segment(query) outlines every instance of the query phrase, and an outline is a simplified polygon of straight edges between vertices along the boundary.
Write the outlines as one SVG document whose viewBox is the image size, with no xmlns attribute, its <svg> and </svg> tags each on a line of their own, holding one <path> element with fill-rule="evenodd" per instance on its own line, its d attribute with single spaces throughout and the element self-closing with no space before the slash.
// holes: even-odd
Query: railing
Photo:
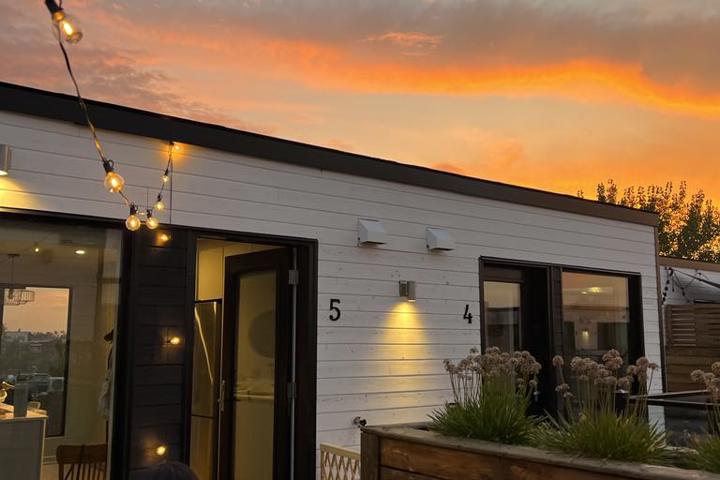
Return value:
<svg viewBox="0 0 720 480">
<path fill-rule="evenodd" d="M 324 443 L 320 445 L 320 466 L 321 480 L 360 480 L 360 453 L 354 450 Z"/>
</svg>

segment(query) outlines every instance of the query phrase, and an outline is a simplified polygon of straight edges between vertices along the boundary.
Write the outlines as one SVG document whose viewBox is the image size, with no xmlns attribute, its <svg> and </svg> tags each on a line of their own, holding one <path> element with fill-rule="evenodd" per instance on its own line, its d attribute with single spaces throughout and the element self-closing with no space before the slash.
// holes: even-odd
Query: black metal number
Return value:
<svg viewBox="0 0 720 480">
<path fill-rule="evenodd" d="M 472 314 L 469 310 L 469 304 L 466 304 L 465 306 L 465 310 L 463 315 L 463 319 L 465 319 L 469 322 L 467 323 L 470 324 L 472 323 L 472 318 L 473 318 Z"/>
<path fill-rule="evenodd" d="M 330 312 L 329 319 L 332 321 L 336 321 L 340 319 L 341 315 L 341 311 L 339 307 L 338 306 L 341 302 L 342 301 L 339 299 L 334 298 L 330 300 L 330 308 L 331 314 Z"/>
</svg>

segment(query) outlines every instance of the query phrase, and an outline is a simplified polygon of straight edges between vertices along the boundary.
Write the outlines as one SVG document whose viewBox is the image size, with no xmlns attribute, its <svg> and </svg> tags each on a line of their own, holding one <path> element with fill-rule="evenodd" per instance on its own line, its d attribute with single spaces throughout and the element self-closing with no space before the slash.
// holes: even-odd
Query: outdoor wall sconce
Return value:
<svg viewBox="0 0 720 480">
<path fill-rule="evenodd" d="M 436 228 L 428 228 L 426 230 L 426 245 L 429 250 L 436 251 L 447 251 L 455 249 L 455 243 L 454 239 L 447 230 Z"/>
<path fill-rule="evenodd" d="M 160 445 L 156 447 L 155 451 L 156 455 L 161 456 L 162 456 L 166 455 L 167 451 L 167 447 L 164 445 Z"/>
<path fill-rule="evenodd" d="M 407 302 L 416 302 L 416 281 L 399 281 L 399 296 L 406 297 Z"/>
<path fill-rule="evenodd" d="M 9 175 L 10 170 L 11 166 L 11 162 L 12 152 L 9 145 L 3 144 L 0 147 L 0 176 L 5 176 Z"/>
<path fill-rule="evenodd" d="M 169 345 L 176 346 L 181 344 L 182 340 L 179 336 L 173 336 L 169 338 L 167 342 Z"/>
<path fill-rule="evenodd" d="M 381 222 L 374 220 L 360 219 L 362 220 L 358 220 L 358 245 L 378 245 L 387 243 L 388 237 L 386 230 Z"/>
</svg>

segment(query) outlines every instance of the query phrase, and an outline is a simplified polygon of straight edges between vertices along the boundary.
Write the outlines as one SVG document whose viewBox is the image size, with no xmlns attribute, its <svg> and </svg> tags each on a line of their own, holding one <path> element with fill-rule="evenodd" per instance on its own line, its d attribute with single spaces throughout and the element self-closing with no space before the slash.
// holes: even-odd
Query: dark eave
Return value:
<svg viewBox="0 0 720 480">
<path fill-rule="evenodd" d="M 720 264 L 716 263 L 692 260 L 674 257 L 668 257 L 660 256 L 658 262 L 660 266 L 706 271 L 720 272 Z"/>
<path fill-rule="evenodd" d="M 657 226 L 657 217 L 654 213 L 582 199 L 576 197 L 479 179 L 391 161 L 325 148 L 224 127 L 96 101 L 86 101 L 97 128 L 158 139 L 175 141 L 238 154 L 329 171 L 451 192 L 476 197 L 652 226 Z M 82 123 L 83 119 L 75 97 L 6 83 L 0 82 L 0 109 L 7 111 L 75 123 Z"/>
</svg>

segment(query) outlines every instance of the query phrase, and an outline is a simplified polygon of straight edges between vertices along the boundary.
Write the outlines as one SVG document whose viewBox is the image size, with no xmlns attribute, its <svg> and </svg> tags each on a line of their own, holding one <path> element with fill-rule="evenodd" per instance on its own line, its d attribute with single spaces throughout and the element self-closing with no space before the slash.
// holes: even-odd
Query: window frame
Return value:
<svg viewBox="0 0 720 480">
<path fill-rule="evenodd" d="M 69 381 L 69 375 L 71 335 L 71 325 L 74 295 L 73 287 L 48 284 L 20 284 L 0 283 L 0 291 L 4 294 L 3 290 L 14 285 L 21 285 L 25 287 L 34 288 L 63 289 L 68 291 L 68 303 L 66 321 L 66 333 L 65 352 L 64 379 L 62 411 L 62 417 L 60 433 L 56 435 L 49 435 L 47 431 L 47 425 L 44 438 L 54 438 L 63 437 L 65 434 L 67 410 L 67 397 Z M 2 340 L 2 328 L 4 317 L 4 305 L 0 305 L 0 343 Z M 2 350 L 0 346 L 0 356 Z"/>
<path fill-rule="evenodd" d="M 553 331 L 551 337 L 550 351 L 563 356 L 566 348 L 563 343 L 564 333 L 562 282 L 562 272 L 569 272 L 624 277 L 628 279 L 629 320 L 628 325 L 628 351 L 629 361 L 634 362 L 638 358 L 645 355 L 644 313 L 642 291 L 642 277 L 640 272 L 598 268 L 576 265 L 529 261 L 494 257 L 479 257 L 479 293 L 480 319 L 479 324 L 482 349 L 487 347 L 487 324 L 484 311 L 484 281 L 518 281 L 503 274 L 498 275 L 498 270 L 507 269 L 544 269 L 548 271 L 547 282 L 549 316 Z M 662 354 L 659 360 L 663 361 Z M 658 318 L 661 318 L 658 310 Z"/>
</svg>

